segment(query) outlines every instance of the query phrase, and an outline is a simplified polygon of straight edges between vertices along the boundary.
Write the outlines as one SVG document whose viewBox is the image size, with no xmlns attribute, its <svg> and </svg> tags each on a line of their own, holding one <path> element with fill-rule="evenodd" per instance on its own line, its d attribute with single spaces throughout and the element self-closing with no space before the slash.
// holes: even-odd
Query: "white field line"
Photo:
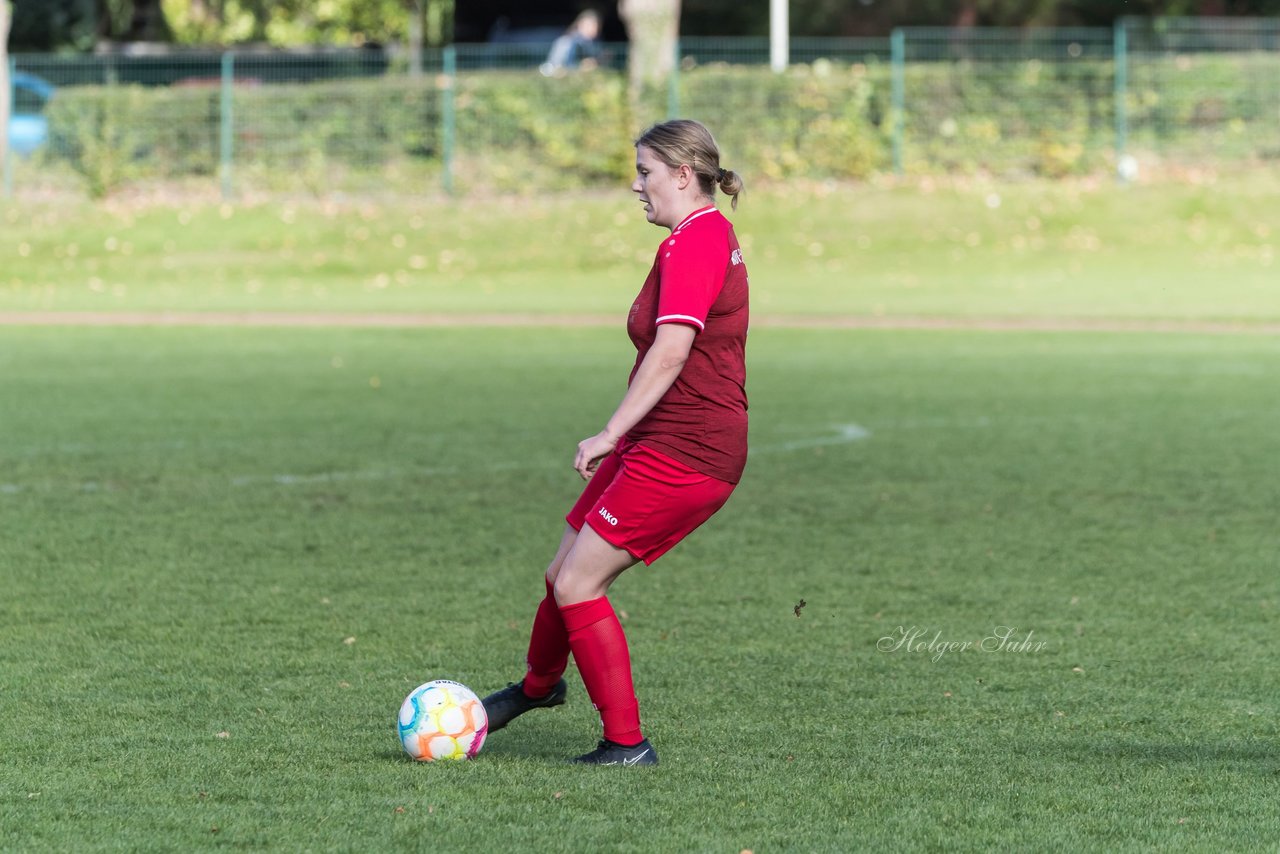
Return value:
<svg viewBox="0 0 1280 854">
<path fill-rule="evenodd" d="M 26 485 L 14 483 L 0 483 L 0 495 L 17 495 L 26 492 L 52 492 L 55 487 L 49 484 L 31 485 Z M 95 481 L 86 481 L 75 485 L 72 489 L 78 492 L 89 493 L 117 491 L 115 487 L 109 485 L 104 487 L 102 483 Z"/>
<path fill-rule="evenodd" d="M 782 453 L 811 448 L 846 444 L 870 438 L 872 434 L 870 430 L 857 424 L 835 425 L 833 435 L 788 441 L 752 447 L 749 453 L 753 455 L 776 453 Z"/>
<path fill-rule="evenodd" d="M 466 473 L 491 473 L 535 469 L 549 469 L 555 466 L 549 462 L 513 461 L 491 461 L 479 466 L 452 466 L 317 472 L 301 474 L 297 473 L 250 474 L 230 477 L 229 484 L 236 487 L 261 485 L 302 486 L 359 482 L 377 482 L 412 477 L 431 477 L 454 476 Z M 872 434 L 868 429 L 856 424 L 835 425 L 831 435 L 784 441 L 759 445 L 750 449 L 750 455 L 785 453 L 812 448 L 847 444 L 869 438 Z M 0 495 L 16 495 L 28 492 L 42 492 L 53 491 L 49 485 L 32 486 L 15 483 L 0 483 Z M 73 487 L 75 491 L 89 493 L 115 490 L 110 486 L 104 487 L 99 481 L 86 481 Z M 570 467 L 567 461 L 563 467 Z"/>
<path fill-rule="evenodd" d="M 528 469 L 550 468 L 548 463 L 492 461 L 482 465 L 474 466 L 414 467 L 410 468 L 354 471 L 336 471 L 299 474 L 244 475 L 232 478 L 230 482 L 233 486 L 244 486 L 262 484 L 273 484 L 287 486 L 302 486 L 315 484 L 393 480 L 408 477 L 430 477 L 451 476 L 474 472 L 492 473 Z"/>
<path fill-rule="evenodd" d="M 240 476 L 232 479 L 232 484 L 238 486 L 265 483 L 289 486 L 358 481 L 387 480 L 409 476 L 444 476 L 461 474 L 465 472 L 495 472 L 525 469 L 544 469 L 553 467 L 551 463 L 513 462 L 491 462 L 481 466 L 463 466 L 419 468 L 398 470 L 376 470 L 349 472 L 323 472 L 303 475 L 291 474 L 257 475 Z M 750 448 L 749 455 L 787 452 L 816 447 L 845 444 L 869 438 L 872 432 L 856 424 L 836 425 L 834 435 L 774 443 Z"/>
</svg>

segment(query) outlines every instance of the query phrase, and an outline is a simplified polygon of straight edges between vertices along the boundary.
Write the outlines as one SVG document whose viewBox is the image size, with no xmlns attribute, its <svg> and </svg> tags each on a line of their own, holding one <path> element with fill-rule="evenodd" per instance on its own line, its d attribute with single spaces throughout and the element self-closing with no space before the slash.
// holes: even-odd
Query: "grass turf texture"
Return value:
<svg viewBox="0 0 1280 854">
<path fill-rule="evenodd" d="M 1280 175 L 1257 171 L 1198 185 L 1163 184 L 1118 188 L 1108 183 L 865 186 L 751 193 L 734 218 L 752 274 L 753 308 L 757 315 L 856 314 L 1139 319 L 1280 320 Z M 198 204 L 159 207 L 118 200 L 110 206 L 13 206 L 2 212 L 0 311 L 62 311 L 214 310 L 233 311 L 625 313 L 660 238 L 622 187 L 607 195 L 454 202 Z"/>
<path fill-rule="evenodd" d="M 620 392 L 629 350 L 618 329 L 330 330 L 0 329 L 0 502 L 4 588 L 0 611 L 0 849 L 15 850 L 270 848 L 288 850 L 850 850 L 854 849 L 1253 850 L 1274 844 L 1280 685 L 1275 648 L 1280 591 L 1275 573 L 1280 344 L 1259 336 L 754 331 L 750 346 L 754 452 L 745 481 L 725 512 L 656 566 L 627 574 L 614 590 L 633 649 L 643 715 L 664 765 L 642 773 L 568 767 L 561 760 L 592 746 L 598 724 L 575 676 L 568 706 L 531 716 L 494 736 L 474 763 L 418 766 L 400 754 L 393 723 L 402 696 L 426 678 L 456 678 L 482 693 L 517 676 L 544 565 L 578 485 L 569 467 L 575 440 L 595 429 Z M 1001 625 L 1047 645 L 1038 651 L 877 649 L 880 639 L 918 626 L 927 640 L 980 643 Z"/>
</svg>

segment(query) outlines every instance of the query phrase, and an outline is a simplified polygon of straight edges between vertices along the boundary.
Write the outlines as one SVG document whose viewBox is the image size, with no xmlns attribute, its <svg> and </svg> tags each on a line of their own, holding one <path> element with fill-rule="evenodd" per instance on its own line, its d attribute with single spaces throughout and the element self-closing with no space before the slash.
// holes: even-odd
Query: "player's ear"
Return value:
<svg viewBox="0 0 1280 854">
<path fill-rule="evenodd" d="M 682 163 L 679 167 L 677 172 L 678 186 L 681 190 L 685 189 L 695 178 L 692 167 L 687 164 Z"/>
</svg>

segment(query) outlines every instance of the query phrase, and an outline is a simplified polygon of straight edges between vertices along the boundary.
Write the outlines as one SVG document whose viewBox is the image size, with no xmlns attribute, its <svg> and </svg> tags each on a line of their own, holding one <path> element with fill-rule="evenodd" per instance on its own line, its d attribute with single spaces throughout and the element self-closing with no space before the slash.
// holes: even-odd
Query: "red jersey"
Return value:
<svg viewBox="0 0 1280 854">
<path fill-rule="evenodd" d="M 650 412 L 626 434 L 629 440 L 654 448 L 702 473 L 730 483 L 739 482 L 747 457 L 747 400 L 745 390 L 745 345 L 749 319 L 747 270 L 731 223 L 712 205 L 690 213 L 662 243 L 646 281 L 630 311 L 627 331 L 638 352 L 629 384 L 655 339 L 658 324 L 685 323 L 698 329 L 688 359 L 673 384 Z"/>
</svg>

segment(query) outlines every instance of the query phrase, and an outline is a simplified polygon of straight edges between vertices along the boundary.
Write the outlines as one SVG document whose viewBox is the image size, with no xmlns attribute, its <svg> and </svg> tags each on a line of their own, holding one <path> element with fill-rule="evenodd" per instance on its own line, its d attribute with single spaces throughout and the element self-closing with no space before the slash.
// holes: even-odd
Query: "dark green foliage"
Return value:
<svg viewBox="0 0 1280 854">
<path fill-rule="evenodd" d="M 1045 26 L 1110 26 L 1121 17 L 1157 17 L 1202 15 L 1265 16 L 1280 14 L 1280 0 L 1228 0 L 1224 3 L 1201 0 L 962 0 L 810 0 L 790 3 L 790 31 L 797 36 L 821 36 L 888 35 L 894 27 L 915 26 L 943 27 L 955 25 L 1012 27 Z M 683 0 L 680 31 L 687 36 L 766 35 L 769 31 L 769 3 L 761 2 L 744 3 L 739 0 Z"/>
<path fill-rule="evenodd" d="M 95 0 L 16 0 L 12 9 L 9 49 L 13 52 L 45 52 L 71 48 L 80 51 L 91 51 L 95 41 Z"/>
</svg>

